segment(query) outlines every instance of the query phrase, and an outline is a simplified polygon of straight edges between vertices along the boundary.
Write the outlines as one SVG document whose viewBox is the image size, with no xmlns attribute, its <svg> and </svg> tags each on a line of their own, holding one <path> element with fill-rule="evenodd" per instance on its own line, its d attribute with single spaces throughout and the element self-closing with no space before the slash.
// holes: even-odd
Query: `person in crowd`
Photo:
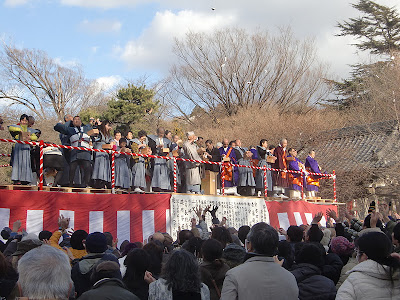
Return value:
<svg viewBox="0 0 400 300">
<path fill-rule="evenodd" d="M 306 187 L 307 193 L 307 197 L 314 197 L 316 196 L 316 192 L 318 192 L 319 186 L 319 181 L 321 178 L 321 176 L 315 175 L 308 175 L 307 178 L 307 183 Z M 311 173 L 322 173 L 322 171 L 318 163 L 315 158 L 316 155 L 315 150 L 310 150 L 306 159 L 305 166 L 306 170 Z"/>
<path fill-rule="evenodd" d="M 14 184 L 21 184 L 25 185 L 30 184 L 33 180 L 31 162 L 31 153 L 30 155 L 31 146 L 30 145 L 15 143 L 12 153 L 11 162 L 12 169 L 11 178 Z M 22 114 L 20 118 L 20 122 L 14 125 L 8 126 L 9 131 L 13 138 L 14 139 L 22 141 L 36 141 L 37 137 L 34 130 L 29 127 L 29 118 L 26 114 Z"/>
<path fill-rule="evenodd" d="M 65 253 L 48 245 L 43 245 L 28 252 L 19 260 L 18 267 L 18 272 L 19 276 L 18 280 L 19 292 L 20 290 L 19 297 L 25 297 L 28 299 L 62 299 L 66 300 L 73 297 L 74 290 L 71 278 L 71 268 L 69 260 Z"/>
<path fill-rule="evenodd" d="M 324 258 L 325 254 L 319 246 L 312 243 L 303 243 L 296 253 L 295 258 L 296 264 L 292 267 L 291 272 L 295 277 L 299 288 L 299 300 L 307 299 L 334 300 L 336 296 L 336 288 L 334 282 L 330 279 L 322 275 L 321 274 L 321 269 L 324 264 Z"/>
<path fill-rule="evenodd" d="M 92 178 L 94 181 L 94 188 L 111 188 L 111 173 L 110 154 L 103 152 L 96 152 L 95 157 L 93 169 Z M 99 134 L 93 137 L 93 149 L 103 149 L 107 148 L 110 149 L 114 145 L 112 136 L 111 135 L 111 129 L 112 129 L 110 121 L 104 120 L 98 128 Z M 103 145 L 109 145 L 108 147 Z"/>
<path fill-rule="evenodd" d="M 149 254 L 145 250 L 136 248 L 130 251 L 127 255 L 125 259 L 124 264 L 126 267 L 126 272 L 123 278 L 123 281 L 126 285 L 127 289 L 137 296 L 141 300 L 147 300 L 148 296 L 149 284 L 145 281 L 145 277 L 146 273 L 150 266 L 150 262 L 151 258 Z"/>
<path fill-rule="evenodd" d="M 71 127 L 67 124 L 58 123 L 54 126 L 54 130 L 59 132 L 68 136 L 72 147 L 80 147 L 89 148 L 90 136 L 87 134 L 90 129 L 91 131 L 91 126 L 82 124 L 82 122 L 79 116 L 75 116 L 72 121 L 73 127 Z M 72 188 L 73 184 L 76 170 L 79 166 L 84 175 L 83 178 L 83 186 L 87 187 L 89 183 L 91 172 L 91 155 L 90 151 L 80 150 L 71 150 L 70 164 L 69 184 Z"/>
<path fill-rule="evenodd" d="M 392 236 L 392 242 L 394 246 L 394 252 L 400 254 L 400 223 L 397 223 L 393 229 Z"/>
<path fill-rule="evenodd" d="M 243 246 L 245 245 L 245 240 L 247 237 L 247 235 L 250 231 L 250 226 L 246 225 L 242 225 L 244 226 L 239 227 L 238 234 L 238 236 Z"/>
<path fill-rule="evenodd" d="M 61 186 L 68 186 L 69 184 L 70 163 L 70 159 L 71 151 L 70 149 L 60 149 L 62 152 L 65 159 L 64 164 L 63 172 L 63 176 L 61 180 Z M 61 144 L 62 145 L 71 146 L 69 138 L 69 136 L 65 134 L 59 133 L 59 137 Z M 68 127 L 73 127 L 72 123 L 73 117 L 71 114 L 66 114 L 64 117 L 64 124 Z"/>
<path fill-rule="evenodd" d="M 302 187 L 304 186 L 303 182 L 303 178 L 302 174 L 296 173 L 288 173 L 288 175 L 290 186 L 290 198 L 293 199 L 301 199 L 301 195 Z M 305 169 L 304 164 L 298 159 L 297 154 L 297 150 L 294 148 L 289 148 L 288 153 L 290 154 L 287 156 L 293 159 L 289 161 L 288 165 L 288 169 L 294 171 L 304 171 Z"/>
<path fill-rule="evenodd" d="M 256 184 L 254 178 L 252 169 L 239 167 L 238 169 L 239 175 L 239 179 L 237 183 L 238 189 L 238 194 L 244 195 L 251 196 L 255 194 L 255 190 Z M 252 157 L 252 152 L 247 149 L 242 147 L 241 139 L 234 140 L 236 145 L 234 149 L 238 164 L 241 165 L 252 166 L 250 161 Z"/>
<path fill-rule="evenodd" d="M 212 229 L 211 238 L 218 240 L 221 244 L 223 248 L 223 249 L 229 244 L 233 242 L 232 237 L 228 230 L 224 227 L 215 227 Z"/>
<path fill-rule="evenodd" d="M 119 141 L 122 137 L 122 133 L 118 130 L 114 131 L 114 137 L 113 142 L 118 148 L 119 146 Z"/>
<path fill-rule="evenodd" d="M 107 249 L 107 242 L 106 238 L 104 234 L 99 232 L 95 232 L 88 235 L 85 241 L 85 247 L 88 254 L 80 259 L 72 268 L 71 277 L 74 283 L 76 293 L 78 297 L 83 293 L 91 288 L 92 284 L 90 278 L 93 268 L 100 260 L 104 261 L 108 260 L 118 262 L 117 258 L 112 254 L 106 254 L 105 252 Z"/>
<path fill-rule="evenodd" d="M 288 271 L 276 263 L 273 256 L 276 254 L 279 239 L 277 231 L 266 223 L 262 222 L 254 225 L 248 234 L 245 246 L 251 257 L 247 259 L 244 263 L 228 271 L 224 281 L 221 296 L 221 300 L 236 299 L 240 300 L 255 299 L 298 299 L 299 292 L 295 277 Z"/>
<path fill-rule="evenodd" d="M 131 182 L 132 182 L 130 166 L 131 156 L 126 154 L 121 154 L 117 153 L 115 156 L 115 186 L 124 189 L 129 189 L 131 186 Z M 124 137 L 119 140 L 119 145 L 117 148 L 117 152 L 127 153 L 131 153 L 131 150 L 127 146 L 127 141 Z"/>
<path fill-rule="evenodd" d="M 147 186 L 146 179 L 146 170 L 148 173 L 148 166 L 149 158 L 134 156 L 133 157 L 134 164 L 132 168 L 132 185 L 134 192 L 138 192 L 141 193 L 145 191 Z M 146 131 L 140 130 L 138 133 L 138 137 L 132 140 L 131 145 L 132 153 L 143 154 L 144 149 L 148 146 L 149 140 L 148 140 Z"/>
<path fill-rule="evenodd" d="M 200 170 L 200 163 L 192 162 L 185 162 L 186 172 L 185 176 L 186 180 L 186 193 L 195 193 L 199 194 L 200 192 L 201 181 Z M 201 159 L 197 151 L 197 147 L 194 143 L 197 137 L 195 135 L 193 131 L 191 131 L 186 133 L 187 141 L 183 145 L 183 149 L 185 156 L 185 158 L 195 160 L 201 160 Z"/>
<path fill-rule="evenodd" d="M 70 233 L 66 232 L 69 227 L 70 218 L 65 218 L 62 214 L 58 220 L 58 224 L 59 230 L 55 231 L 49 239 L 50 245 L 61 250 L 65 251 L 71 260 L 79 259 L 88 254 L 87 253 L 83 244 L 83 241 L 87 238 L 88 234 L 85 230 L 75 230 L 69 238 Z M 62 236 L 64 241 L 69 239 L 69 247 L 61 247 L 59 243 Z"/>
<path fill-rule="evenodd" d="M 91 289 L 83 293 L 79 298 L 83 300 L 90 300 L 94 299 L 103 300 L 113 299 L 124 300 L 140 300 L 137 296 L 127 290 L 123 282 L 118 263 L 111 261 L 100 261 L 94 266 L 91 278 L 93 285 Z"/>
<path fill-rule="evenodd" d="M 206 140 L 205 144 L 206 148 L 205 156 L 207 159 L 208 160 L 212 162 L 220 162 L 221 160 L 220 153 L 218 149 L 213 146 L 213 144 L 212 140 Z M 219 172 L 219 165 L 207 164 L 206 163 L 205 169 L 214 172 Z"/>
<path fill-rule="evenodd" d="M 202 282 L 207 285 L 210 291 L 210 300 L 216 300 L 220 299 L 222 287 L 226 272 L 230 269 L 228 265 L 223 262 L 222 258 L 223 248 L 220 242 L 214 239 L 209 239 L 203 242 L 201 251 L 202 253 L 203 261 L 200 265 L 200 271 Z"/>
<path fill-rule="evenodd" d="M 210 293 L 208 287 L 204 284 L 201 281 L 198 263 L 194 255 L 185 250 L 175 250 L 171 255 L 165 266 L 161 278 L 153 282 L 149 286 L 149 300 L 164 300 L 181 299 L 204 300 L 210 300 Z"/>
<path fill-rule="evenodd" d="M 61 186 L 64 170 L 66 164 L 65 159 L 63 155 L 62 149 L 52 146 L 48 146 L 43 148 L 43 158 L 44 180 L 44 185 L 49 185 L 54 187 Z M 38 148 L 32 149 L 31 155 L 33 154 L 40 157 L 40 147 L 35 146 Z M 53 183 L 49 180 L 50 174 L 55 174 Z M 36 170 L 37 176 L 39 179 L 40 175 L 40 166 Z"/>
<path fill-rule="evenodd" d="M 264 167 L 271 168 L 271 164 L 266 160 L 273 161 L 274 157 L 272 152 L 268 149 L 268 141 L 265 139 L 261 139 L 259 144 L 256 149 L 257 149 L 257 153 L 259 158 L 258 167 Z M 260 193 L 260 195 L 263 195 L 265 190 L 264 187 L 265 182 L 264 175 L 264 171 L 259 169 L 257 169 L 256 174 L 256 188 Z M 267 189 L 270 194 L 273 190 L 272 174 L 270 170 L 267 170 Z"/>
<path fill-rule="evenodd" d="M 231 166 L 227 164 L 223 164 L 222 168 L 223 168 L 224 172 L 225 186 L 225 192 L 229 194 L 234 193 L 232 194 L 238 195 L 236 187 L 238 179 L 238 173 L 236 169 Z M 228 139 L 223 139 L 221 148 L 219 148 L 220 156 L 222 160 L 223 161 L 227 162 L 231 162 L 231 163 L 236 165 L 237 161 L 235 154 L 234 147 L 230 146 Z"/>
<path fill-rule="evenodd" d="M 172 142 L 173 138 L 172 133 L 170 130 L 165 130 L 164 135 L 164 137 L 168 139 L 168 140 Z"/>
<path fill-rule="evenodd" d="M 158 279 L 161 273 L 162 267 L 163 255 L 164 247 L 162 243 L 158 241 L 154 240 L 150 242 L 143 246 L 143 250 L 147 252 L 149 254 L 150 260 L 150 264 L 147 270 L 152 273 L 152 276 L 156 279 Z"/>
<path fill-rule="evenodd" d="M 287 199 L 288 198 L 285 194 L 285 190 L 289 187 L 288 177 L 286 172 L 280 171 L 282 172 L 274 172 L 273 177 L 274 193 L 274 197 L 279 197 Z M 287 170 L 288 166 L 286 156 L 287 158 L 287 151 L 286 149 L 288 144 L 287 139 L 283 138 L 280 142 L 279 146 L 275 148 L 274 155 L 277 159 L 271 166 L 276 169 Z"/>
<path fill-rule="evenodd" d="M 153 158 L 153 170 L 151 185 L 153 191 L 170 191 L 171 187 L 168 169 L 166 159 L 158 158 Z M 159 156 L 167 156 L 169 152 L 170 140 L 164 137 L 165 132 L 164 128 L 157 128 L 157 135 L 149 135 L 149 145 L 151 149 L 153 154 Z"/>
<path fill-rule="evenodd" d="M 103 232 L 103 233 L 106 237 L 107 244 L 107 248 L 106 253 L 110 253 L 117 257 L 118 259 L 121 257 L 121 253 L 119 249 L 117 247 L 118 239 L 114 239 L 113 235 L 109 232 Z"/>
<path fill-rule="evenodd" d="M 18 275 L 16 271 L 6 259 L 3 254 L 4 253 L 0 252 L 0 297 L 4 297 L 4 299 L 9 299 L 8 297 L 14 288 L 16 283 L 18 279 Z"/>
<path fill-rule="evenodd" d="M 355 240 L 358 264 L 349 272 L 349 276 L 344 282 L 338 290 L 336 299 L 340 300 L 345 299 L 400 299 L 400 280 L 399 273 L 400 263 L 398 258 L 391 256 L 392 248 L 392 244 L 389 238 L 383 232 L 368 232 Z"/>
<path fill-rule="evenodd" d="M 132 131 L 128 131 L 126 135 L 126 138 L 128 143 L 128 147 L 131 148 L 134 137 L 133 133 Z"/>
</svg>

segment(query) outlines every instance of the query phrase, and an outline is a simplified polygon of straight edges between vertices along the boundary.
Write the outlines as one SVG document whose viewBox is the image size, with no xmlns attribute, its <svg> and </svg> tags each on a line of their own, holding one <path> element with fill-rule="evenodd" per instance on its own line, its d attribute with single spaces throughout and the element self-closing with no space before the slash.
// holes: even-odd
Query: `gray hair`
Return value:
<svg viewBox="0 0 400 300">
<path fill-rule="evenodd" d="M 44 245 L 31 250 L 21 257 L 18 263 L 18 269 L 19 277 L 18 282 L 21 288 L 23 296 L 32 299 L 68 299 L 73 283 L 71 279 L 71 268 L 69 258 L 64 252 L 49 245 Z"/>
<path fill-rule="evenodd" d="M 285 140 L 287 143 L 287 139 L 286 138 L 282 138 L 280 141 L 281 146 Z"/>
<path fill-rule="evenodd" d="M 187 138 L 188 137 L 193 136 L 196 134 L 192 131 L 190 131 L 186 133 Z"/>
</svg>

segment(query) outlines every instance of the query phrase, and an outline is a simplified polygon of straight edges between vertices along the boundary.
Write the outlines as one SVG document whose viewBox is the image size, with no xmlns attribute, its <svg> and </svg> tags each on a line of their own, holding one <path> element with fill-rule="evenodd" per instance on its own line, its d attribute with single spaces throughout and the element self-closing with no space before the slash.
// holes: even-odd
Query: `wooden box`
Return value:
<svg viewBox="0 0 400 300">
<path fill-rule="evenodd" d="M 102 147 L 102 149 L 107 150 L 112 150 L 113 149 L 113 145 L 109 144 L 103 144 Z"/>
<path fill-rule="evenodd" d="M 226 157 L 223 157 L 222 161 L 225 162 L 230 162 L 230 157 L 228 156 L 224 156 Z"/>
<path fill-rule="evenodd" d="M 20 140 L 23 141 L 30 141 L 30 136 L 32 135 L 28 132 L 21 132 L 20 135 Z"/>
<path fill-rule="evenodd" d="M 206 170 L 205 172 L 205 176 L 202 180 L 201 185 L 202 190 L 204 190 L 204 194 L 207 195 L 217 195 L 217 177 L 219 173 Z"/>
<path fill-rule="evenodd" d="M 92 129 L 88 131 L 87 134 L 87 135 L 92 136 L 98 135 L 99 134 L 99 130 L 97 129 Z"/>
<path fill-rule="evenodd" d="M 163 148 L 162 151 L 164 153 L 169 153 L 170 151 L 170 149 L 168 148 Z"/>
<path fill-rule="evenodd" d="M 278 157 L 272 156 L 267 156 L 266 161 L 271 164 L 271 163 L 275 163 L 275 162 L 277 158 Z"/>
<path fill-rule="evenodd" d="M 286 160 L 289 161 L 295 161 L 295 158 L 293 157 L 286 157 Z"/>
</svg>

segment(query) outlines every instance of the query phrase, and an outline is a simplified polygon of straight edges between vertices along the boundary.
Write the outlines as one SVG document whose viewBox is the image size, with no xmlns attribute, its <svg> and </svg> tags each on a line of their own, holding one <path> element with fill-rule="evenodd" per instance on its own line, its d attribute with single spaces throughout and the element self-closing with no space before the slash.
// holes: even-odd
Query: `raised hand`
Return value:
<svg viewBox="0 0 400 300">
<path fill-rule="evenodd" d="M 216 217 L 216 213 L 218 209 L 218 206 L 213 206 L 213 208 L 210 212 L 210 213 L 214 219 Z"/>
<path fill-rule="evenodd" d="M 70 218 L 64 218 L 64 217 L 62 214 L 58 219 L 58 223 L 59 227 L 63 233 L 69 226 Z"/>
<path fill-rule="evenodd" d="M 318 212 L 314 217 L 311 223 L 312 224 L 318 224 L 321 220 L 323 216 L 323 213 L 322 212 Z"/>
<path fill-rule="evenodd" d="M 202 210 L 200 206 L 196 208 L 193 208 L 193 210 L 199 219 L 201 219 L 202 214 Z"/>
<path fill-rule="evenodd" d="M 337 223 L 338 218 L 337 214 L 334 210 L 328 209 L 327 209 L 326 213 L 328 217 L 329 217 L 336 221 Z"/>
</svg>

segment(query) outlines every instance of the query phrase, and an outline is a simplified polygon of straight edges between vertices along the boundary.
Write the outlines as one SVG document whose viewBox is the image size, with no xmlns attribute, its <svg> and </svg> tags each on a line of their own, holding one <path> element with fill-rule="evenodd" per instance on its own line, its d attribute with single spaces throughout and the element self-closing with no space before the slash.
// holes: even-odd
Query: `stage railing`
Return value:
<svg viewBox="0 0 400 300">
<path fill-rule="evenodd" d="M 320 173 L 315 173 L 304 171 L 299 171 L 279 169 L 263 167 L 234 164 L 230 162 L 215 162 L 189 159 L 177 157 L 150 155 L 122 152 L 111 150 L 98 149 L 60 145 L 52 143 L 45 143 L 42 141 L 37 142 L 29 141 L 24 141 L 8 139 L 0 139 L 0 142 L 17 143 L 40 147 L 40 167 L 39 186 L 39 190 L 43 190 L 44 173 L 43 162 L 44 155 L 43 151 L 44 147 L 54 147 L 63 149 L 78 150 L 107 153 L 111 155 L 111 182 L 112 192 L 115 193 L 115 154 L 119 154 L 135 156 L 147 158 L 157 158 L 169 160 L 173 160 L 174 165 L 173 172 L 173 192 L 177 192 L 177 161 L 192 162 L 203 164 L 219 165 L 221 172 L 221 194 L 225 196 L 225 167 L 232 166 L 232 173 L 234 167 L 243 168 L 247 168 L 259 170 L 263 170 L 264 186 L 264 196 L 266 199 L 268 190 L 267 181 L 267 171 L 280 172 L 296 174 L 301 174 L 301 198 L 305 200 L 304 186 L 305 178 L 310 175 L 319 176 L 322 178 L 333 178 L 333 199 L 336 203 L 336 175 L 334 170 L 332 174 Z M 0 156 L 10 156 L 10 154 L 0 154 Z"/>
</svg>

